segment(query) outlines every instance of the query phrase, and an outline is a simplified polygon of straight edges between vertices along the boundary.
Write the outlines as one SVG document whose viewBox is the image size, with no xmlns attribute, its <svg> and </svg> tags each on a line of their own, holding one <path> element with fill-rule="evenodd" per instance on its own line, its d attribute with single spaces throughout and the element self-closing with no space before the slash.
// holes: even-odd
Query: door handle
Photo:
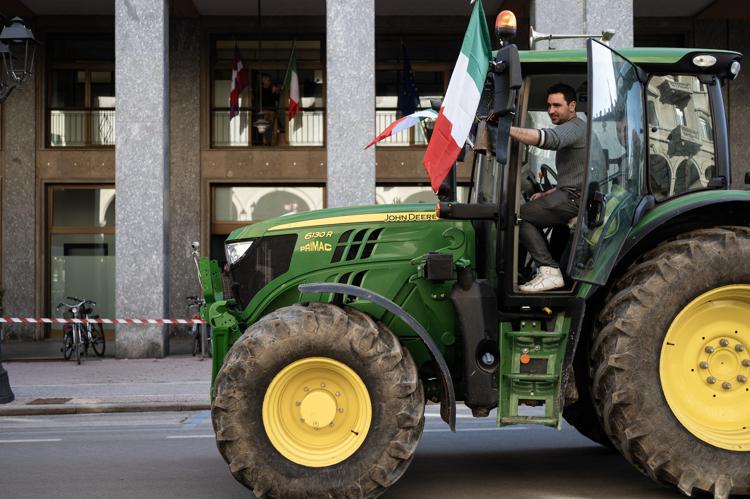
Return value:
<svg viewBox="0 0 750 499">
<path fill-rule="evenodd" d="M 586 213 L 586 225 L 591 228 L 602 226 L 605 217 L 606 197 L 601 191 L 599 182 L 590 182 L 588 187 Z"/>
</svg>

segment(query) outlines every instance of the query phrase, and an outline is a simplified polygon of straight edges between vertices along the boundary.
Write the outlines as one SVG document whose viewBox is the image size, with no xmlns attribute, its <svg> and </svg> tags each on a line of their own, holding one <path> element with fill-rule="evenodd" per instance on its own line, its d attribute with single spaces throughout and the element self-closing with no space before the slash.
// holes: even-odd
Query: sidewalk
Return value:
<svg viewBox="0 0 750 499">
<path fill-rule="evenodd" d="M 210 408 L 210 385 L 211 359 L 180 355 L 174 355 L 158 359 L 122 359 L 89 357 L 82 360 L 81 366 L 74 361 L 51 360 L 27 362 L 19 361 L 3 361 L 15 399 L 12 403 L 0 405 L 0 416 L 117 412 L 204 410 Z"/>
</svg>

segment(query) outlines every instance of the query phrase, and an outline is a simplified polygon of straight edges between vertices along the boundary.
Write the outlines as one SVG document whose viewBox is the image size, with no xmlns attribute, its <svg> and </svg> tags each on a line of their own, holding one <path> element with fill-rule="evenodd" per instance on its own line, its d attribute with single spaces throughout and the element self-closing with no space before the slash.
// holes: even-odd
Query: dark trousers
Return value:
<svg viewBox="0 0 750 499">
<path fill-rule="evenodd" d="M 542 229 L 556 225 L 567 224 L 569 220 L 578 215 L 579 199 L 575 193 L 564 190 L 557 190 L 543 198 L 528 202 L 521 206 L 520 213 L 521 222 L 520 229 L 520 238 L 521 242 L 538 266 L 560 267 L 552 257 Z"/>
</svg>

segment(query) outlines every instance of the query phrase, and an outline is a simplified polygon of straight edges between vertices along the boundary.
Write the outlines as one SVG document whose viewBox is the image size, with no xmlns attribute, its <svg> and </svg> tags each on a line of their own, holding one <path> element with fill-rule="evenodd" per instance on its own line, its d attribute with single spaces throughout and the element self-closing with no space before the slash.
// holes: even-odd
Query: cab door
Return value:
<svg viewBox="0 0 750 499">
<path fill-rule="evenodd" d="M 588 156 L 580 207 L 568 274 L 576 280 L 600 285 L 606 282 L 632 224 L 636 207 L 644 191 L 642 178 L 645 167 L 644 129 L 645 125 L 643 72 L 629 61 L 606 46 L 594 40 L 587 42 L 588 56 L 589 117 L 588 122 Z"/>
</svg>

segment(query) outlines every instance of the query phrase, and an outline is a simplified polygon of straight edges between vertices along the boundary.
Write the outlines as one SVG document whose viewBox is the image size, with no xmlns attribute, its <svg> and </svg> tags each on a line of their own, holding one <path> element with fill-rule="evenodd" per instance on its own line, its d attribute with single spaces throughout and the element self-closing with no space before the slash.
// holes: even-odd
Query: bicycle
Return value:
<svg viewBox="0 0 750 499">
<path fill-rule="evenodd" d="M 106 345 L 103 330 L 101 324 L 88 322 L 84 323 L 74 322 L 63 327 L 63 345 L 62 350 L 65 360 L 69 360 L 74 354 L 79 365 L 83 356 L 88 356 L 88 349 L 90 345 L 97 356 L 103 357 Z M 66 298 L 77 303 L 71 304 L 60 302 L 56 310 L 66 309 L 62 316 L 67 318 L 80 319 L 92 319 L 91 314 L 96 303 L 91 300 L 68 297 Z"/>
<path fill-rule="evenodd" d="M 211 333 L 210 328 L 207 324 L 193 323 L 191 326 L 191 334 L 193 341 L 192 356 L 199 354 L 204 357 L 212 357 L 211 338 Z M 194 296 L 187 296 L 186 300 L 189 309 L 197 309 L 195 314 L 190 317 L 193 319 L 201 319 L 199 311 L 201 306 L 205 305 L 205 299 Z M 204 338 L 203 331 L 205 331 L 205 340 Z"/>
<path fill-rule="evenodd" d="M 90 345 L 95 353 L 98 357 L 103 357 L 106 349 L 106 341 L 102 324 L 97 322 L 87 322 L 84 326 L 85 334 L 83 338 L 84 342 L 84 351 L 86 356 L 88 356 L 88 349 Z M 96 302 L 89 300 L 85 300 L 84 304 L 81 308 L 81 313 L 87 319 L 99 319 L 99 315 L 91 315 L 96 306 Z"/>
<path fill-rule="evenodd" d="M 82 330 L 82 323 L 74 322 L 63 327 L 63 354 L 65 359 L 69 360 L 74 354 L 78 365 L 80 366 L 83 347 Z M 57 310 L 65 309 L 63 316 L 68 318 L 77 319 L 81 319 L 81 312 L 80 307 L 84 304 L 85 300 L 74 305 L 62 302 L 57 305 Z M 69 297 L 67 299 L 78 300 L 73 298 Z"/>
</svg>

